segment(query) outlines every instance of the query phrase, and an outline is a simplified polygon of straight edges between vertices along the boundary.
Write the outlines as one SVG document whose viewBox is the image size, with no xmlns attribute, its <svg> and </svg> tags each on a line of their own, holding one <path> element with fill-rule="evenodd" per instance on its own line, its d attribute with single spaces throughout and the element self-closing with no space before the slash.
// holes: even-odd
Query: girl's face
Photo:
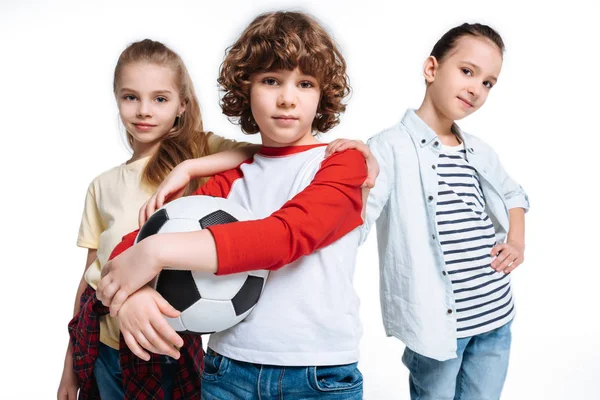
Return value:
<svg viewBox="0 0 600 400">
<path fill-rule="evenodd" d="M 462 36 L 456 44 L 438 65 L 436 58 L 430 57 L 426 60 L 424 74 L 428 83 L 427 94 L 431 99 L 435 108 L 445 117 L 453 121 L 462 119 L 477 110 L 484 104 L 491 89 L 496 83 L 502 66 L 502 55 L 498 47 L 487 39 L 473 36 Z"/>
<path fill-rule="evenodd" d="M 279 70 L 257 73 L 251 75 L 250 102 L 251 110 L 254 118 L 259 127 L 263 145 L 273 147 L 313 144 L 317 142 L 312 135 L 312 124 L 317 112 L 320 98 L 320 90 L 317 79 L 313 76 L 304 74 L 297 68 L 291 71 Z"/>
<path fill-rule="evenodd" d="M 176 87 L 175 72 L 170 68 L 142 62 L 135 62 L 124 66 L 121 71 L 116 97 L 121 119 L 126 129 L 134 137 L 134 147 L 156 144 L 173 128 L 176 117 L 185 110 L 185 105 Z"/>
</svg>

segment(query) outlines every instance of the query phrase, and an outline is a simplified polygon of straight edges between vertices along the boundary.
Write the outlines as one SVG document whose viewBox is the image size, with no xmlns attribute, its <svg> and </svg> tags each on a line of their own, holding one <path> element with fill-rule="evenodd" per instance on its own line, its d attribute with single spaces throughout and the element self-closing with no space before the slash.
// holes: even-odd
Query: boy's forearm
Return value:
<svg viewBox="0 0 600 400">
<path fill-rule="evenodd" d="M 149 240 L 147 246 L 155 251 L 155 256 L 160 266 L 164 268 L 187 270 L 216 273 L 217 271 L 217 257 L 215 241 L 209 229 L 199 231 L 179 233 L 169 233 L 153 236 L 143 241 Z"/>
<path fill-rule="evenodd" d="M 182 163 L 184 166 L 190 178 L 206 177 L 230 170 L 236 167 L 246 160 L 252 157 L 258 150 L 260 146 L 246 146 L 239 148 L 194 159 L 187 160 Z"/>
<path fill-rule="evenodd" d="M 522 208 L 513 208 L 509 210 L 510 227 L 507 240 L 510 243 L 517 245 L 522 248 L 526 247 L 525 246 L 525 210 Z"/>
</svg>

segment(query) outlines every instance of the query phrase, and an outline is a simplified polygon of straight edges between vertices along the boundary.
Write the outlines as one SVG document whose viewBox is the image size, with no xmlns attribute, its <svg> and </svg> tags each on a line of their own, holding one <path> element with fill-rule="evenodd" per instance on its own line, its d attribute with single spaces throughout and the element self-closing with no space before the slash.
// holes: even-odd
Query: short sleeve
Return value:
<svg viewBox="0 0 600 400">
<path fill-rule="evenodd" d="M 100 235 L 104 229 L 102 220 L 97 203 L 94 182 L 92 182 L 89 187 L 86 196 L 84 208 L 80 225 L 77 241 L 77 246 L 92 249 L 97 249 L 98 247 Z"/>
<path fill-rule="evenodd" d="M 225 151 L 247 146 L 251 143 L 243 142 L 238 142 L 234 140 L 224 138 L 224 137 L 212 133 L 207 137 L 209 154 L 214 154 Z"/>
</svg>

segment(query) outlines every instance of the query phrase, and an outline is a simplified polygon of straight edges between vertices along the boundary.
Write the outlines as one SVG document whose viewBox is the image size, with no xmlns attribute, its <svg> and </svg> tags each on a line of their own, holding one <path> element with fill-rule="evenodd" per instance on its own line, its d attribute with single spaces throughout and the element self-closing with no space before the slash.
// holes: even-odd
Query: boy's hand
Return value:
<svg viewBox="0 0 600 400">
<path fill-rule="evenodd" d="M 110 312 L 111 316 L 116 317 L 120 308 L 127 298 L 132 294 L 154 278 L 162 269 L 158 263 L 154 252 L 157 248 L 153 241 L 154 237 L 149 237 L 125 251 L 104 265 L 102 269 L 101 279 L 98 285 L 96 293 L 97 297 L 105 306 L 110 307 Z"/>
<path fill-rule="evenodd" d="M 178 359 L 180 354 L 177 348 L 183 347 L 183 340 L 167 322 L 164 317 L 177 318 L 181 313 L 174 308 L 155 290 L 149 286 L 145 286 L 130 296 L 121 307 L 119 314 L 120 330 L 129 349 L 137 356 L 146 361 L 150 361 L 150 356 L 144 349 L 156 354 L 163 354 Z"/>
<path fill-rule="evenodd" d="M 367 166 L 367 178 L 361 187 L 369 189 L 374 188 L 376 179 L 379 173 L 379 166 L 377 161 L 366 144 L 359 140 L 337 139 L 328 144 L 326 151 L 326 157 L 327 157 L 336 152 L 340 152 L 349 149 L 355 149 L 361 152 L 365 159 Z"/>
<path fill-rule="evenodd" d="M 509 242 L 496 245 L 491 251 L 491 256 L 496 257 L 491 264 L 491 267 L 498 272 L 503 272 L 506 274 L 510 273 L 524 261 L 524 246 L 517 243 L 513 243 Z"/>
<path fill-rule="evenodd" d="M 185 192 L 186 188 L 189 183 L 191 178 L 185 161 L 173 169 L 157 189 L 157 190 L 144 205 L 140 208 L 138 220 L 140 228 L 155 211 L 163 206 L 167 202 L 174 200 L 182 196 Z"/>
</svg>

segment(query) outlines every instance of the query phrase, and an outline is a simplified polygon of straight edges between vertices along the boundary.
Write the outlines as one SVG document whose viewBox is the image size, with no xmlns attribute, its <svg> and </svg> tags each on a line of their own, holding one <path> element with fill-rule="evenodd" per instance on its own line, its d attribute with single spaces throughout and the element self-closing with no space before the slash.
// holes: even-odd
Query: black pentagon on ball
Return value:
<svg viewBox="0 0 600 400">
<path fill-rule="evenodd" d="M 184 311 L 202 298 L 196 285 L 191 271 L 173 270 L 164 270 L 159 274 L 156 289 L 171 305 L 179 311 Z"/>
<path fill-rule="evenodd" d="M 200 225 L 202 229 L 203 229 L 209 226 L 224 224 L 230 223 L 239 221 L 237 219 L 228 213 L 222 210 L 217 210 L 205 216 L 199 220 Z"/>
<path fill-rule="evenodd" d="M 150 236 L 156 234 L 169 219 L 166 209 L 159 209 L 149 218 L 140 230 L 137 238 L 137 242 L 139 242 Z"/>
<path fill-rule="evenodd" d="M 231 301 L 235 310 L 236 316 L 243 314 L 255 305 L 260 297 L 263 286 L 264 278 L 255 276 L 248 276 L 246 280 L 241 288 Z"/>
</svg>

